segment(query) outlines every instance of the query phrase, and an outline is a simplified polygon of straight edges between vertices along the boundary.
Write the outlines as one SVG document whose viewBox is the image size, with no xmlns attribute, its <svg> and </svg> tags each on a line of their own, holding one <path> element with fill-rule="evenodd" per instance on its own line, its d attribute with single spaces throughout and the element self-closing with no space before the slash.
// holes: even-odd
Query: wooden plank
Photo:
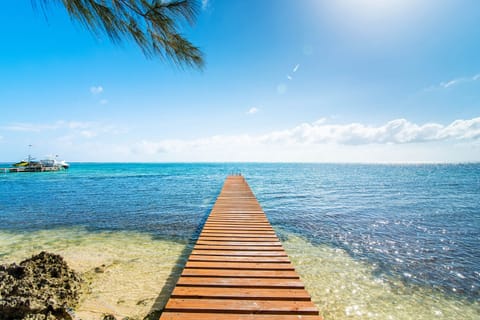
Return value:
<svg viewBox="0 0 480 320">
<path fill-rule="evenodd" d="M 299 277 L 294 270 L 252 270 L 248 269 L 244 270 L 234 269 L 221 269 L 219 268 L 215 269 L 211 268 L 205 269 L 189 268 L 185 268 L 182 274 L 182 277 L 186 276 L 191 277 L 214 277 L 237 278 L 273 278 L 294 279 L 298 279 Z"/>
<path fill-rule="evenodd" d="M 207 261 L 228 262 L 245 263 L 249 262 L 264 263 L 290 263 L 289 259 L 286 255 L 284 256 L 266 256 L 268 257 L 260 256 L 256 256 L 252 257 L 248 256 L 219 256 L 211 255 L 213 256 L 207 255 L 191 255 L 189 259 L 190 262 L 197 261 L 202 261 L 209 262 Z"/>
<path fill-rule="evenodd" d="M 249 238 L 254 237 L 259 239 L 264 238 L 273 238 L 278 239 L 275 234 L 257 234 L 253 235 L 248 233 L 240 233 L 234 234 L 222 232 L 201 232 L 200 237 L 210 236 L 213 237 L 230 237 Z"/>
<path fill-rule="evenodd" d="M 235 218 L 219 217 L 213 219 L 206 223 L 225 224 L 223 223 L 230 224 L 234 224 L 232 223 L 239 224 L 244 224 L 248 225 L 253 224 L 268 224 L 268 220 L 258 218 L 254 219 L 243 219 Z"/>
<path fill-rule="evenodd" d="M 257 220 L 249 219 L 244 222 L 240 221 L 238 221 L 238 219 L 225 220 L 225 219 L 221 221 L 207 222 L 205 226 L 212 227 L 216 227 L 226 225 L 224 226 L 233 227 L 243 226 L 250 227 L 267 227 L 267 225 L 270 229 L 272 227 L 266 222 L 261 220 Z"/>
<path fill-rule="evenodd" d="M 213 226 L 205 226 L 204 231 L 217 231 L 230 232 L 234 231 L 255 232 L 270 232 L 271 228 L 267 227 L 245 226 L 227 226 L 223 227 Z"/>
<path fill-rule="evenodd" d="M 284 251 L 283 247 L 281 246 L 249 246 L 231 245 L 233 246 L 225 245 L 195 245 L 194 249 L 197 250 L 217 250 L 248 251 Z"/>
<path fill-rule="evenodd" d="M 242 222 L 259 221 L 266 222 L 266 218 L 264 213 L 261 213 L 257 214 L 212 214 L 211 218 L 212 218 L 210 221 L 222 220 L 226 220 Z"/>
<path fill-rule="evenodd" d="M 217 218 L 246 218 L 246 217 L 254 219 L 262 219 L 266 217 L 264 212 L 256 212 L 258 213 L 250 212 L 246 213 L 238 212 L 229 212 L 225 211 L 221 212 L 221 213 L 217 211 L 218 212 L 212 212 L 212 217 Z"/>
<path fill-rule="evenodd" d="M 265 231 L 250 230 L 221 230 L 209 229 L 205 229 L 202 233 L 211 233 L 230 234 L 236 234 L 257 235 L 275 235 L 275 233 L 272 229 L 272 231 L 264 230 Z"/>
<path fill-rule="evenodd" d="M 198 242 L 197 240 L 197 245 L 219 245 L 217 244 L 232 246 L 281 246 L 281 243 L 277 241 L 275 242 L 271 242 L 262 241 L 264 242 L 252 241 L 237 241 L 217 240 L 213 241 L 205 240 L 199 240 Z"/>
<path fill-rule="evenodd" d="M 172 294 L 172 297 L 179 298 L 220 298 L 224 299 L 228 298 L 233 299 L 251 299 L 274 300 L 290 300 L 294 299 L 297 300 L 310 301 L 310 296 L 304 289 L 291 289 L 247 288 L 237 288 L 233 290 L 229 288 L 201 287 L 184 287 L 180 286 L 175 288 Z"/>
<path fill-rule="evenodd" d="M 278 240 L 278 238 L 274 236 L 269 237 L 267 238 L 247 237 L 236 237 L 230 236 L 226 237 L 212 236 L 200 236 L 198 240 L 199 241 L 228 241 L 239 242 L 237 241 L 244 242 L 257 242 L 255 243 L 262 242 L 270 242 Z"/>
<path fill-rule="evenodd" d="M 240 211 L 236 210 L 233 210 L 228 207 L 223 207 L 217 206 L 213 207 L 212 214 L 218 214 L 218 213 L 222 214 L 235 216 L 242 215 L 261 216 L 265 215 L 264 211 L 259 208 L 255 207 L 249 207 L 244 204 L 235 204 L 236 208 L 237 207 L 241 206 L 246 208 L 245 209 Z"/>
<path fill-rule="evenodd" d="M 180 277 L 176 285 L 185 286 L 200 286 L 223 287 L 240 287 L 247 288 L 245 287 L 262 288 L 299 288 L 303 289 L 304 287 L 303 283 L 297 279 L 272 279 L 264 278 L 266 279 L 248 278 L 227 278 L 205 277 Z"/>
<path fill-rule="evenodd" d="M 246 262 L 242 263 L 232 262 L 205 262 L 191 261 L 187 261 L 185 268 L 204 268 L 227 269 L 257 269 L 280 270 L 294 270 L 293 264 L 289 263 L 270 263 Z"/>
<path fill-rule="evenodd" d="M 318 315 L 318 311 L 311 301 L 279 301 L 275 300 L 271 301 L 258 300 L 253 303 L 249 300 L 230 300 L 228 304 L 226 304 L 224 299 L 185 299 L 171 298 L 165 307 L 171 312 L 179 312 L 187 310 L 194 310 L 198 312 L 213 311 L 221 310 L 225 312 L 268 314 L 270 313 L 287 314 Z"/>
<path fill-rule="evenodd" d="M 208 313 L 186 312 L 163 312 L 161 320 L 176 320 L 180 319 L 187 320 L 317 320 L 321 319 L 317 316 L 305 315 L 289 315 L 267 314 L 243 314 L 221 313 Z"/>
<path fill-rule="evenodd" d="M 236 214 L 224 214 L 226 213 L 220 214 L 214 214 L 216 213 L 212 214 L 212 220 L 210 221 L 221 220 L 234 220 L 242 222 L 255 221 L 261 221 L 265 222 L 265 215 L 264 213 L 252 214 L 246 214 L 242 213 Z"/>
<path fill-rule="evenodd" d="M 221 250 L 202 250 L 196 249 L 192 251 L 192 254 L 201 255 L 209 255 L 232 256 L 265 256 L 263 257 L 272 256 L 287 256 L 285 252 L 283 251 L 243 251 Z"/>
<path fill-rule="evenodd" d="M 212 217 L 213 216 L 217 215 L 234 216 L 238 217 L 247 216 L 251 216 L 255 217 L 262 218 L 266 217 L 264 211 L 260 210 L 244 210 L 240 211 L 221 209 L 217 209 L 213 208 L 211 212 Z"/>
<path fill-rule="evenodd" d="M 259 229 L 263 230 L 268 229 L 266 230 L 271 230 L 271 226 L 264 224 L 243 224 L 245 223 L 237 224 L 224 223 L 220 225 L 216 224 L 207 223 L 204 225 L 204 229 L 213 229 L 213 228 L 222 230 L 235 229 L 240 229 L 238 228 L 245 229 Z"/>
</svg>

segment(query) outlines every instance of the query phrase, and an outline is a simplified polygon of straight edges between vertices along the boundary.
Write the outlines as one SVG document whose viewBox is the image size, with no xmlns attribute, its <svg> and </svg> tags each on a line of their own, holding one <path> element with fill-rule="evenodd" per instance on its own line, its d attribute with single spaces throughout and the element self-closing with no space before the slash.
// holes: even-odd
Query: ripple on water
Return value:
<svg viewBox="0 0 480 320">
<path fill-rule="evenodd" d="M 477 300 L 473 302 L 446 294 L 441 291 L 417 285 L 407 284 L 399 278 L 384 276 L 375 276 L 377 266 L 353 259 L 345 250 L 331 247 L 326 245 L 314 245 L 299 236 L 279 230 L 284 246 L 313 299 L 325 320 L 333 319 L 337 320 L 346 319 L 447 319 L 480 319 L 480 306 Z"/>
</svg>

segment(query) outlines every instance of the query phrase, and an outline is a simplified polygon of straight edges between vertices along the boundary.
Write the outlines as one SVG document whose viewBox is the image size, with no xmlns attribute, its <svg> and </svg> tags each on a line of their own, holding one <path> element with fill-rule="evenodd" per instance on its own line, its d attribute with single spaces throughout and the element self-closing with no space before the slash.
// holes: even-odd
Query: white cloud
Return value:
<svg viewBox="0 0 480 320">
<path fill-rule="evenodd" d="M 292 74 L 296 73 L 300 66 L 300 64 L 296 64 L 292 70 Z M 289 74 L 288 73 L 287 78 L 288 80 L 292 80 L 293 78 L 293 76 Z"/>
<path fill-rule="evenodd" d="M 480 137 L 480 117 L 468 120 L 457 120 L 453 122 L 449 125 L 441 130 L 439 134 L 439 139 L 479 139 Z"/>
<path fill-rule="evenodd" d="M 167 139 L 137 138 L 123 134 L 129 132 L 107 123 L 80 121 L 59 121 L 48 124 L 17 123 L 0 129 L 21 130 L 16 134 L 24 134 L 30 137 L 34 136 L 44 142 L 43 147 L 65 155 L 77 161 L 301 161 L 324 162 L 439 162 L 480 161 L 480 117 L 456 120 L 446 124 L 433 122 L 417 123 L 402 119 L 396 119 L 377 125 L 357 122 L 351 123 L 338 123 L 338 120 L 323 118 L 313 122 L 304 123 L 278 130 L 265 132 L 261 134 L 246 134 L 232 135 L 224 134 L 188 139 Z"/>
<path fill-rule="evenodd" d="M 416 124 L 404 119 L 396 119 L 377 126 L 358 123 L 340 124 L 329 124 L 325 118 L 308 124 L 304 123 L 288 129 L 268 132 L 258 135 L 218 135 L 194 139 L 180 139 L 144 140 L 126 145 L 121 154 L 132 161 L 271 161 L 356 162 L 443 162 L 480 161 L 480 117 L 467 120 L 457 120 L 447 125 L 432 123 Z"/>
<path fill-rule="evenodd" d="M 90 91 L 93 95 L 97 95 L 102 93 L 104 90 L 102 86 L 92 86 L 91 88 L 90 86 Z"/>
<path fill-rule="evenodd" d="M 464 78 L 460 78 L 458 79 L 454 79 L 447 82 L 442 82 L 440 83 L 440 87 L 444 88 L 448 88 L 454 86 L 458 84 L 466 81 L 466 79 Z"/>
<path fill-rule="evenodd" d="M 259 138 L 263 143 L 274 142 L 280 142 L 294 144 L 320 144 L 331 143 L 345 145 L 388 144 L 397 144 L 416 143 L 434 141 L 476 139 L 480 137 L 480 117 L 469 120 L 457 120 L 446 126 L 435 123 L 428 123 L 420 125 L 401 119 L 392 120 L 381 126 L 371 126 L 359 123 L 343 124 L 326 124 L 325 121 L 310 123 L 305 123 L 293 128 L 281 131 L 272 132 L 264 135 Z"/>
<path fill-rule="evenodd" d="M 239 147 L 252 146 L 269 146 L 273 145 L 293 147 L 305 147 L 319 145 L 357 146 L 374 145 L 401 145 L 437 142 L 470 143 L 480 143 L 480 117 L 464 120 L 456 120 L 447 125 L 432 122 L 421 124 L 417 124 L 404 119 L 396 119 L 377 126 L 360 123 L 351 123 L 343 124 L 329 123 L 325 118 L 309 123 L 303 123 L 290 128 L 268 132 L 257 135 L 244 134 L 240 135 L 218 135 L 195 139 L 171 139 L 154 141 L 144 140 L 135 144 L 133 149 L 140 153 L 152 154 L 174 152 L 182 152 L 186 150 L 199 150 L 215 146 L 235 146 Z M 96 122 L 66 121 L 58 121 L 51 124 L 40 124 L 18 123 L 3 127 L 3 130 L 41 133 L 48 131 L 58 137 L 67 137 L 71 142 L 75 139 L 90 139 L 104 135 L 112 136 L 128 132 L 112 125 Z M 261 110 L 252 106 L 246 114 L 255 114 Z"/>
<path fill-rule="evenodd" d="M 351 146 L 374 145 L 399 145 L 431 142 L 480 140 L 480 117 L 468 120 L 456 120 L 447 126 L 436 123 L 416 124 L 404 119 L 396 119 L 379 126 L 371 126 L 359 123 L 343 124 L 327 124 L 325 119 L 321 119 L 312 123 L 304 123 L 289 129 L 275 131 L 256 136 L 248 135 L 219 135 L 200 139 L 184 140 L 177 139 L 169 140 L 162 140 L 157 142 L 149 141 L 143 141 L 135 147 L 136 151 L 143 151 L 149 154 L 169 152 L 177 152 L 214 146 L 218 147 L 223 146 L 235 147 L 283 145 L 292 147 L 320 145 L 336 145 Z"/>
<path fill-rule="evenodd" d="M 168 141 L 156 142 L 144 140 L 142 140 L 134 145 L 132 148 L 133 153 L 135 154 L 139 154 L 154 155 L 167 152 L 167 148 L 170 143 Z M 170 151 L 174 151 L 175 147 L 169 149 Z"/>
<path fill-rule="evenodd" d="M 192 152 L 203 152 L 201 151 L 213 147 L 225 147 L 229 148 L 239 146 L 243 147 L 251 145 L 258 145 L 258 141 L 257 141 L 248 135 L 226 136 L 217 135 L 209 137 L 189 140 L 173 139 L 169 139 L 157 141 L 153 141 L 143 140 L 135 144 L 131 149 L 133 154 L 142 154 L 151 155 L 167 153 L 181 153 L 187 151 Z"/>
<path fill-rule="evenodd" d="M 440 83 L 438 87 L 445 89 L 446 89 L 459 85 L 463 83 L 473 82 L 479 80 L 480 80 L 480 74 L 476 74 L 476 75 L 469 77 L 464 77 L 458 78 L 443 82 Z"/>
<path fill-rule="evenodd" d="M 257 113 L 261 110 L 257 109 L 259 108 L 254 107 L 250 108 L 247 112 L 247 114 L 252 115 Z"/>
</svg>

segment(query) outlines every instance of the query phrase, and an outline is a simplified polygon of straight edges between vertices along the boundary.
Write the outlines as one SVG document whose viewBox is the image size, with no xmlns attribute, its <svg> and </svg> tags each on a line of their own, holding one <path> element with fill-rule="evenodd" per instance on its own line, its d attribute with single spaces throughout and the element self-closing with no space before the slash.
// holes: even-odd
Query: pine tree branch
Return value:
<svg viewBox="0 0 480 320">
<path fill-rule="evenodd" d="M 198 0 L 173 0 L 169 1 L 161 0 L 30 0 L 35 8 L 39 4 L 45 12 L 52 3 L 61 4 L 73 20 L 80 23 L 97 36 L 103 34 L 107 35 L 115 44 L 130 40 L 134 41 L 148 58 L 158 57 L 162 59 L 169 59 L 178 65 L 202 68 L 204 64 L 203 55 L 201 51 L 178 32 L 179 26 L 182 22 L 193 24 L 198 13 Z"/>
</svg>

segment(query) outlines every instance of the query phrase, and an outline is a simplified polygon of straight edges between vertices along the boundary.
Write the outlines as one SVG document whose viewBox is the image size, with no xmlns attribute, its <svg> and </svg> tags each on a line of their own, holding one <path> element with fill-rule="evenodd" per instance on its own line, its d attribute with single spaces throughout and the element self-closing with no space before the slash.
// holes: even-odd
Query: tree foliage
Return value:
<svg viewBox="0 0 480 320">
<path fill-rule="evenodd" d="M 203 67 L 204 62 L 202 52 L 185 38 L 178 30 L 179 26 L 183 23 L 193 24 L 198 13 L 199 3 L 195 0 L 69 0 L 31 0 L 34 6 L 40 5 L 44 10 L 53 4 L 63 5 L 72 19 L 79 22 L 96 35 L 105 34 L 115 43 L 120 43 L 125 41 L 133 40 L 148 58 L 159 57 L 163 59 L 170 59 L 178 65 L 183 66 Z"/>
</svg>

